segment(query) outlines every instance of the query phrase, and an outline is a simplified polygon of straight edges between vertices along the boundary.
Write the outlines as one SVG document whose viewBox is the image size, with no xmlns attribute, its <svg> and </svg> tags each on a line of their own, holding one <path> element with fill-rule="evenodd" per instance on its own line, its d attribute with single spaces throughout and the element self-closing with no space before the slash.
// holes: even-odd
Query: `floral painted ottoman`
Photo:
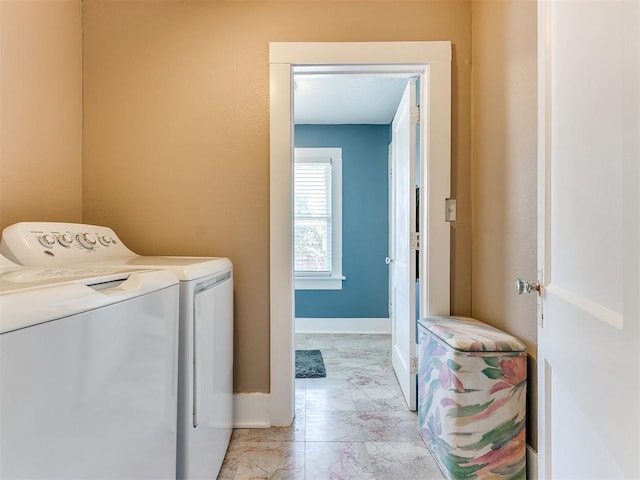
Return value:
<svg viewBox="0 0 640 480">
<path fill-rule="evenodd" d="M 419 320 L 419 353 L 418 408 L 420 433 L 447 479 L 514 479 L 526 477 L 525 460 L 526 445 L 525 434 L 526 406 L 526 347 L 519 341 L 506 333 L 471 318 L 459 317 L 430 317 Z"/>
</svg>

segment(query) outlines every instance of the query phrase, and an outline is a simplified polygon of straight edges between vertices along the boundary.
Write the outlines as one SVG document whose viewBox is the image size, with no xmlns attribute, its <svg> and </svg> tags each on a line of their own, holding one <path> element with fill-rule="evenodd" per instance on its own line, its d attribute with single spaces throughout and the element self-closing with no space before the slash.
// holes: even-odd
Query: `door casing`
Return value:
<svg viewBox="0 0 640 480">
<path fill-rule="evenodd" d="M 420 76 L 420 122 L 421 126 L 420 179 L 421 188 L 420 204 L 425 206 L 420 212 L 421 233 L 430 240 L 423 243 L 420 268 L 424 281 L 420 283 L 420 315 L 448 315 L 450 311 L 450 227 L 445 218 L 445 199 L 450 197 L 451 167 L 451 43 L 446 41 L 427 42 L 270 43 L 270 253 L 270 378 L 269 413 L 271 426 L 289 426 L 295 414 L 294 387 L 294 296 L 293 273 L 292 208 L 293 124 L 293 69 L 302 67 L 319 68 L 324 73 L 387 73 L 410 72 Z"/>
</svg>

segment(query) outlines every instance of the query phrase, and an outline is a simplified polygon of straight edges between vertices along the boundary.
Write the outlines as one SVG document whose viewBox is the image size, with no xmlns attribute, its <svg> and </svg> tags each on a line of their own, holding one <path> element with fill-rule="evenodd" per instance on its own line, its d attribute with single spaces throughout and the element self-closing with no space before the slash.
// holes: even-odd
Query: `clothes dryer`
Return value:
<svg viewBox="0 0 640 480">
<path fill-rule="evenodd" d="M 169 272 L 110 266 L 19 267 L 0 256 L 0 478 L 63 479 L 170 479 L 175 477 L 176 451 L 177 363 L 178 339 L 178 280 Z"/>
<path fill-rule="evenodd" d="M 225 456 L 233 427 L 233 269 L 229 259 L 213 257 L 180 257 L 140 256 L 125 246 L 112 229 L 102 226 L 62 223 L 31 223 L 12 224 L 3 231 L 0 251 L 12 260 L 24 265 L 49 265 L 72 263 L 165 269 L 177 276 L 180 282 L 179 383 L 178 407 L 177 468 L 176 475 L 178 479 L 216 478 Z"/>
</svg>

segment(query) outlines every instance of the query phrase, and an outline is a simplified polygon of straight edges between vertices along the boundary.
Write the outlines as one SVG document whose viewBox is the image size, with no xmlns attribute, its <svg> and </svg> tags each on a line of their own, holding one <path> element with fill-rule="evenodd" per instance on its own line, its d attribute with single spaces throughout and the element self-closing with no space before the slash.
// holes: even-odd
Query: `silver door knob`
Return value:
<svg viewBox="0 0 640 480">
<path fill-rule="evenodd" d="M 389 257 L 387 256 L 385 259 L 385 264 L 389 265 L 389 264 L 393 262 L 393 260 Z"/>
<path fill-rule="evenodd" d="M 540 287 L 539 283 L 527 282 L 519 278 L 515 282 L 515 288 L 519 295 L 525 293 L 540 292 Z"/>
</svg>

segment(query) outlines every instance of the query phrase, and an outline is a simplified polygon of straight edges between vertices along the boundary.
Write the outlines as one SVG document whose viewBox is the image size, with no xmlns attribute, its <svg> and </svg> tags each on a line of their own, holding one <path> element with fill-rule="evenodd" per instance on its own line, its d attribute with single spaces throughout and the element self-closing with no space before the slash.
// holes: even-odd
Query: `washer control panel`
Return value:
<svg viewBox="0 0 640 480">
<path fill-rule="evenodd" d="M 23 222 L 6 227 L 2 234 L 2 240 L 0 244 L 0 253 L 11 260 L 21 265 L 34 266 L 49 263 L 55 263 L 98 260 L 102 258 L 117 256 L 138 256 L 122 243 L 114 232 L 109 227 L 81 224 L 50 222 Z"/>
</svg>

